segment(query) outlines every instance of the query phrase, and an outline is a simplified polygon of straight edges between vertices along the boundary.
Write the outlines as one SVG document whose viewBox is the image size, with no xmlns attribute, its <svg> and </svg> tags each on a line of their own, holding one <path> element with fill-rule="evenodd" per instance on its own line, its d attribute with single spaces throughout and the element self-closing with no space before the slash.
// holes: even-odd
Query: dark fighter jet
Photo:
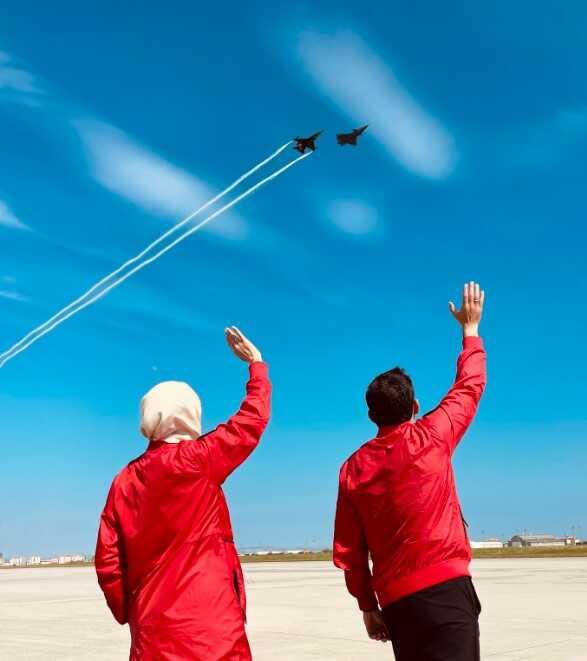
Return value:
<svg viewBox="0 0 587 661">
<path fill-rule="evenodd" d="M 294 149 L 298 151 L 303 154 L 305 153 L 306 149 L 313 151 L 316 149 L 315 142 L 321 134 L 322 130 L 306 138 L 302 138 L 298 137 L 294 138 L 295 143 Z"/>
<path fill-rule="evenodd" d="M 353 130 L 349 133 L 343 133 L 337 134 L 337 141 L 339 145 L 343 146 L 347 144 L 351 145 L 356 146 L 358 137 L 368 128 L 368 124 L 359 128 Z"/>
</svg>

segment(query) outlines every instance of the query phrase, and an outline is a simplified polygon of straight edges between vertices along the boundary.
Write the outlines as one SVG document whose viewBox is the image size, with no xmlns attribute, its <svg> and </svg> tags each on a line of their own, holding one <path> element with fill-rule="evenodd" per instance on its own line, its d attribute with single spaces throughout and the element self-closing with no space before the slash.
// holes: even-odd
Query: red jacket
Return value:
<svg viewBox="0 0 587 661">
<path fill-rule="evenodd" d="M 334 564 L 344 570 L 348 589 L 357 599 L 362 611 L 377 609 L 377 598 L 382 607 L 412 593 L 456 577 L 469 575 L 470 548 L 457 494 L 451 462 L 452 454 L 474 416 L 486 381 L 486 362 L 482 339 L 475 337 L 464 338 L 462 351 L 458 359 L 456 379 L 452 387 L 436 409 L 416 421 L 379 429 L 377 436 L 354 453 L 341 467 L 334 539 Z M 372 575 L 368 563 L 370 554 L 373 565 Z"/>
<path fill-rule="evenodd" d="M 265 363 L 251 364 L 246 397 L 237 413 L 226 423 L 196 440 L 187 440 L 179 443 L 151 442 L 146 452 L 126 466 L 114 479 L 101 517 L 95 559 L 98 580 L 112 613 L 120 624 L 129 623 L 132 641 L 130 659 L 138 661 L 192 661 L 249 660 L 251 656 L 245 630 L 245 596 L 242 572 L 234 543 L 228 510 L 221 486 L 230 473 L 246 459 L 257 445 L 269 419 L 270 407 L 270 384 Z"/>
</svg>

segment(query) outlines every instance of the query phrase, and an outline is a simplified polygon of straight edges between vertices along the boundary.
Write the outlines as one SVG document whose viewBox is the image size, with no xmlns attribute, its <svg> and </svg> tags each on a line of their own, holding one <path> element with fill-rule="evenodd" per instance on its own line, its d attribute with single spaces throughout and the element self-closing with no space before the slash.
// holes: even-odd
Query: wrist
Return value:
<svg viewBox="0 0 587 661">
<path fill-rule="evenodd" d="M 477 324 L 464 324 L 463 327 L 463 337 L 478 337 L 479 333 L 479 325 Z"/>
</svg>

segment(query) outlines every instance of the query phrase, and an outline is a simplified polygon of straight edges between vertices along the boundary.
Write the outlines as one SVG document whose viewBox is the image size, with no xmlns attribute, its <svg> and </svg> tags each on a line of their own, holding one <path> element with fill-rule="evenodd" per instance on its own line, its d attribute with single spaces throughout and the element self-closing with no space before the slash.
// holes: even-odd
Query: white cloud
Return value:
<svg viewBox="0 0 587 661">
<path fill-rule="evenodd" d="M 23 223 L 22 223 L 10 209 L 6 203 L 0 200 L 0 226 L 2 226 L 14 229 L 26 230 L 30 229 Z"/>
<path fill-rule="evenodd" d="M 558 167 L 568 159 L 577 156 L 582 159 L 587 138 L 587 109 L 583 106 L 562 108 L 548 116 L 514 123 L 489 134 L 485 132 L 478 136 L 478 143 L 492 156 L 490 163 L 498 163 L 500 171 L 509 173 L 512 169 L 530 172 L 536 170 L 549 170 Z"/>
<path fill-rule="evenodd" d="M 152 213 L 170 217 L 175 221 L 180 220 L 216 194 L 204 182 L 158 156 L 134 141 L 121 131 L 110 125 L 93 119 L 81 119 L 73 123 L 84 145 L 94 178 L 104 187 Z M 240 239 L 246 235 L 246 223 L 236 214 L 226 214 L 204 228 L 209 231 L 229 239 Z M 210 208 L 205 213 L 209 213 L 214 209 Z"/>
<path fill-rule="evenodd" d="M 34 76 L 24 69 L 13 63 L 12 59 L 8 53 L 0 51 L 0 90 L 5 89 L 26 94 L 39 94 L 41 91 L 36 82 Z"/>
<path fill-rule="evenodd" d="M 397 79 L 392 70 L 360 37 L 349 31 L 340 31 L 329 34 L 303 30 L 298 36 L 297 53 L 307 74 L 327 97 L 348 117 L 351 127 L 369 123 L 369 133 L 378 139 L 392 157 L 407 170 L 421 176 L 439 179 L 445 178 L 454 170 L 456 162 L 456 152 L 453 138 L 436 119 L 426 112 Z"/>
<path fill-rule="evenodd" d="M 0 290 L 0 298 L 21 302 L 29 302 L 29 298 L 15 291 L 5 290 Z"/>
<path fill-rule="evenodd" d="M 365 235 L 370 234 L 377 230 L 379 223 L 378 212 L 376 208 L 359 200 L 346 199 L 348 200 L 337 200 L 332 202 L 328 205 L 327 212 L 328 217 L 334 225 L 346 233 L 353 235 Z"/>
</svg>

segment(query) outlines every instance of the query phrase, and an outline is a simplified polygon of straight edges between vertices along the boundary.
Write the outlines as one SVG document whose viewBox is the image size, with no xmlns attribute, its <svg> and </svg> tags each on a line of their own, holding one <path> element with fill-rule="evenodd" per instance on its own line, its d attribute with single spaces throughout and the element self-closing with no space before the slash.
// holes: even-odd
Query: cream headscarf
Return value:
<svg viewBox="0 0 587 661">
<path fill-rule="evenodd" d="M 141 422 L 140 429 L 142 434 L 151 441 L 164 441 L 170 443 L 177 443 L 181 440 L 198 438 L 201 434 L 201 402 L 195 391 L 187 383 L 172 381 L 167 381 L 154 386 L 143 398 L 141 402 Z"/>
</svg>

